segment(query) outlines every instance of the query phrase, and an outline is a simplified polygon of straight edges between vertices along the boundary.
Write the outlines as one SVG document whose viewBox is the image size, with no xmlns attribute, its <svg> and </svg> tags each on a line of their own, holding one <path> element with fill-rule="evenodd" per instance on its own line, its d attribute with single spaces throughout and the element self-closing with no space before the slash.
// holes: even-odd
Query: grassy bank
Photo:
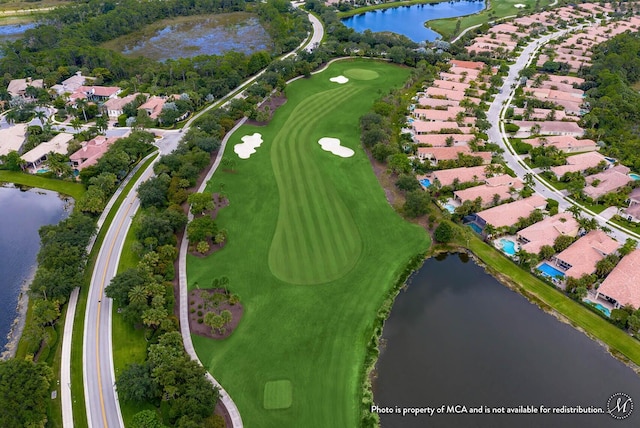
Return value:
<svg viewBox="0 0 640 428">
<path fill-rule="evenodd" d="M 50 190 L 54 191 L 61 194 L 67 195 L 77 200 L 84 194 L 85 190 L 84 186 L 80 183 L 41 177 L 41 176 L 12 171 L 0 170 L 0 182 L 9 182 L 19 185 Z"/>
<path fill-rule="evenodd" d="M 338 18 L 345 18 L 368 12 L 374 10 L 394 8 L 394 7 L 409 6 L 417 4 L 429 4 L 443 2 L 448 0 L 409 0 L 405 1 L 400 1 L 384 3 L 355 8 L 351 10 L 343 12 L 338 12 Z"/>
<path fill-rule="evenodd" d="M 488 271 L 502 281 L 506 282 L 543 308 L 552 310 L 560 314 L 574 326 L 584 330 L 589 336 L 602 342 L 608 346 L 613 354 L 629 360 L 637 365 L 640 365 L 640 343 L 601 317 L 565 295 L 518 266 L 493 247 L 484 242 L 468 228 L 459 228 L 462 232 L 456 243 L 459 247 L 466 247 L 476 255 L 487 267 Z"/>
<path fill-rule="evenodd" d="M 143 164 L 125 187 L 107 216 L 94 244 L 85 273 L 85 286 L 81 289 L 78 300 L 73 330 L 73 337 L 71 353 L 71 385 L 73 404 L 74 425 L 78 426 L 87 426 L 86 411 L 84 397 L 83 374 L 83 347 L 84 321 L 88 292 L 95 261 L 107 231 L 114 217 L 116 212 L 128 194 L 132 189 L 136 181 L 158 155 L 154 155 Z"/>
<path fill-rule="evenodd" d="M 379 310 L 409 259 L 427 248 L 430 242 L 424 230 L 403 220 L 390 207 L 373 173 L 368 158 L 360 147 L 358 120 L 383 93 L 402 84 L 410 71 L 389 64 L 367 61 L 343 61 L 332 64 L 327 70 L 308 79 L 299 79 L 287 87 L 288 102 L 277 110 L 271 123 L 266 127 L 243 126 L 232 136 L 225 156 L 235 161 L 234 171 L 217 171 L 207 189 L 217 192 L 222 186 L 231 203 L 219 212 L 218 225 L 228 230 L 228 242 L 223 249 L 206 258 L 187 257 L 189 288 L 210 287 L 212 279 L 224 275 L 230 278 L 229 289 L 240 296 L 245 312 L 237 330 L 227 339 L 216 341 L 194 336 L 194 344 L 202 362 L 227 390 L 238 406 L 245 424 L 266 427 L 358 426 L 361 417 L 362 371 Z M 259 132 L 264 142 L 248 160 L 239 159 L 232 149 L 244 136 Z M 321 149 L 318 140 L 323 137 L 339 138 L 342 145 L 355 150 L 354 157 L 342 158 Z M 275 410 L 269 392 L 283 385 L 291 395 L 291 402 L 280 402 Z M 330 82 L 329 77 L 348 76 L 349 82 L 343 85 Z"/>
<path fill-rule="evenodd" d="M 516 15 L 521 12 L 527 14 L 532 13 L 536 4 L 537 0 L 491 0 L 489 8 L 479 13 L 458 18 L 451 18 L 429 21 L 425 24 L 433 30 L 442 35 L 444 40 L 449 40 L 459 34 L 467 28 L 482 24 L 509 16 Z M 539 0 L 539 6 L 542 8 L 552 3 L 552 0 Z M 518 8 L 514 6 L 519 3 L 526 6 L 523 8 Z M 458 21 L 461 22 L 458 28 Z"/>
</svg>

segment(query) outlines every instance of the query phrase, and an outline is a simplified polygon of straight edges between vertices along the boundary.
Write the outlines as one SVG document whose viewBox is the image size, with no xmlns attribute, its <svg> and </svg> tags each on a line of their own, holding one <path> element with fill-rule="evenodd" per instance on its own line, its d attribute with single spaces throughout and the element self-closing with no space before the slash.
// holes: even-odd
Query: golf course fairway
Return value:
<svg viewBox="0 0 640 428">
<path fill-rule="evenodd" d="M 410 70 L 382 62 L 362 60 L 336 61 L 324 71 L 289 84 L 286 89 L 287 100 L 265 127 L 243 125 L 231 137 L 223 156 L 233 160 L 233 170 L 217 170 L 206 191 L 225 193 L 230 203 L 218 213 L 218 227 L 228 230 L 228 240 L 223 249 L 205 258 L 187 257 L 188 288 L 208 288 L 215 277 L 228 276 L 230 291 L 239 295 L 245 311 L 238 327 L 229 338 L 216 341 L 193 335 L 193 341 L 202 363 L 225 388 L 239 408 L 245 427 L 357 427 L 360 422 L 363 363 L 378 309 L 410 259 L 431 245 L 425 230 L 402 219 L 387 202 L 360 142 L 359 120 L 384 93 L 403 84 Z M 263 141 L 247 159 L 240 159 L 233 149 L 244 137 L 258 133 Z M 324 138 L 339 139 L 340 145 L 356 152 L 345 158 L 324 150 L 318 142 Z M 349 78 L 345 84 L 329 81 L 337 75 Z"/>
</svg>

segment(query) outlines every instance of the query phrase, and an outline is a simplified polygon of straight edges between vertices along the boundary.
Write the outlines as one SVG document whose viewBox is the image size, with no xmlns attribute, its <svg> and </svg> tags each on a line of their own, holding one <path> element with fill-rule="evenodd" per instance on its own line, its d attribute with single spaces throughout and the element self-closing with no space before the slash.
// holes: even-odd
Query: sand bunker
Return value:
<svg viewBox="0 0 640 428">
<path fill-rule="evenodd" d="M 244 136 L 240 139 L 244 142 L 234 146 L 234 152 L 242 159 L 248 159 L 253 153 L 257 153 L 255 149 L 261 145 L 263 141 L 260 133 L 255 133 L 251 135 Z"/>
<path fill-rule="evenodd" d="M 527 6 L 524 4 L 514 4 L 514 7 L 517 8 L 524 8 Z"/>
<path fill-rule="evenodd" d="M 332 82 L 342 84 L 346 83 L 350 80 L 346 77 L 341 75 L 339 76 L 328 79 Z"/>
<path fill-rule="evenodd" d="M 341 143 L 339 139 L 335 138 L 323 137 L 318 142 L 323 150 L 333 153 L 335 155 L 345 158 L 353 156 L 355 153 L 352 149 L 345 147 L 341 146 Z"/>
</svg>

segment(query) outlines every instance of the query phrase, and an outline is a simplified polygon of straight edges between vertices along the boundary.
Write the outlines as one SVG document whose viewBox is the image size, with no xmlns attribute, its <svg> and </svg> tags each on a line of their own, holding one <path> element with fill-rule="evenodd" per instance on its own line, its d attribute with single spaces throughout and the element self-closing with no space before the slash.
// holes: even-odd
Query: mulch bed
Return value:
<svg viewBox="0 0 640 428">
<path fill-rule="evenodd" d="M 232 321 L 227 325 L 224 333 L 213 332 L 211 327 L 207 326 L 204 322 L 198 323 L 198 318 L 203 318 L 206 313 L 211 311 L 211 309 L 205 309 L 204 299 L 202 297 L 203 294 L 226 294 L 225 290 L 221 288 L 215 289 L 197 289 L 189 292 L 189 326 L 192 333 L 205 337 L 213 339 L 223 339 L 231 335 L 238 325 L 242 317 L 243 311 L 243 306 L 239 303 L 232 305 L 225 301 L 220 303 L 215 310 L 218 313 L 224 310 L 229 310 L 232 315 Z M 202 311 L 202 316 L 198 316 L 198 311 Z M 195 308 L 195 312 L 191 311 Z"/>
<path fill-rule="evenodd" d="M 286 103 L 287 99 L 283 94 L 268 97 L 263 103 L 258 106 L 258 111 L 264 111 L 268 105 L 271 113 L 271 118 L 278 108 Z M 260 122 L 256 120 L 252 119 L 247 119 L 246 123 L 250 125 L 259 126 L 263 126 L 267 125 L 270 121 L 264 122 Z"/>
</svg>

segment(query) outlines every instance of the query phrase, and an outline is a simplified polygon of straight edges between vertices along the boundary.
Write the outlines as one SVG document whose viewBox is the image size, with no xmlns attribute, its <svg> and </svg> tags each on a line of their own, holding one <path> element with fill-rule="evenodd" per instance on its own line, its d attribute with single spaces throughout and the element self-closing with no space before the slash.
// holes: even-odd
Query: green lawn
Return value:
<svg viewBox="0 0 640 428">
<path fill-rule="evenodd" d="M 216 172 L 207 190 L 217 192 L 222 186 L 231 204 L 219 212 L 218 223 L 230 233 L 224 249 L 204 259 L 188 256 L 189 287 L 209 287 L 213 278 L 225 275 L 230 279 L 230 290 L 240 296 L 245 312 L 238 329 L 227 339 L 218 342 L 193 335 L 195 347 L 203 363 L 227 390 L 237 404 L 246 427 L 350 427 L 359 425 L 362 375 L 366 348 L 371 339 L 375 315 L 395 280 L 412 257 L 429 247 L 429 239 L 424 230 L 403 220 L 390 207 L 373 173 L 369 160 L 360 146 L 358 120 L 383 93 L 402 84 L 410 71 L 385 63 L 359 60 L 334 62 L 327 70 L 308 79 L 300 79 L 287 87 L 288 101 L 276 113 L 267 127 L 242 126 L 232 137 L 224 155 L 236 160 L 235 172 Z M 248 160 L 239 159 L 232 149 L 242 136 L 261 132 L 264 142 Z M 322 137 L 338 137 L 343 145 L 355 150 L 354 157 L 342 158 L 322 150 L 317 142 Z M 339 75 L 352 76 L 344 86 L 330 82 L 329 78 Z"/>
<path fill-rule="evenodd" d="M 451 18 L 428 21 L 427 26 L 442 35 L 444 40 L 449 40 L 467 28 L 508 16 L 515 15 L 522 11 L 527 14 L 531 14 L 535 5 L 537 0 L 491 0 L 489 9 L 477 14 L 470 15 L 459 18 Z M 540 7 L 544 7 L 551 3 L 553 0 L 539 0 Z M 460 19 L 460 23 L 459 32 L 455 32 L 458 19 Z M 516 4 L 523 4 L 527 7 L 520 9 L 515 7 Z"/>
<path fill-rule="evenodd" d="M 72 182 L 42 177 L 35 175 L 12 171 L 0 170 L 0 182 L 9 182 L 21 185 L 55 191 L 56 192 L 70 196 L 76 200 L 77 200 L 84 194 L 85 190 L 84 186 L 78 182 Z"/>
</svg>

